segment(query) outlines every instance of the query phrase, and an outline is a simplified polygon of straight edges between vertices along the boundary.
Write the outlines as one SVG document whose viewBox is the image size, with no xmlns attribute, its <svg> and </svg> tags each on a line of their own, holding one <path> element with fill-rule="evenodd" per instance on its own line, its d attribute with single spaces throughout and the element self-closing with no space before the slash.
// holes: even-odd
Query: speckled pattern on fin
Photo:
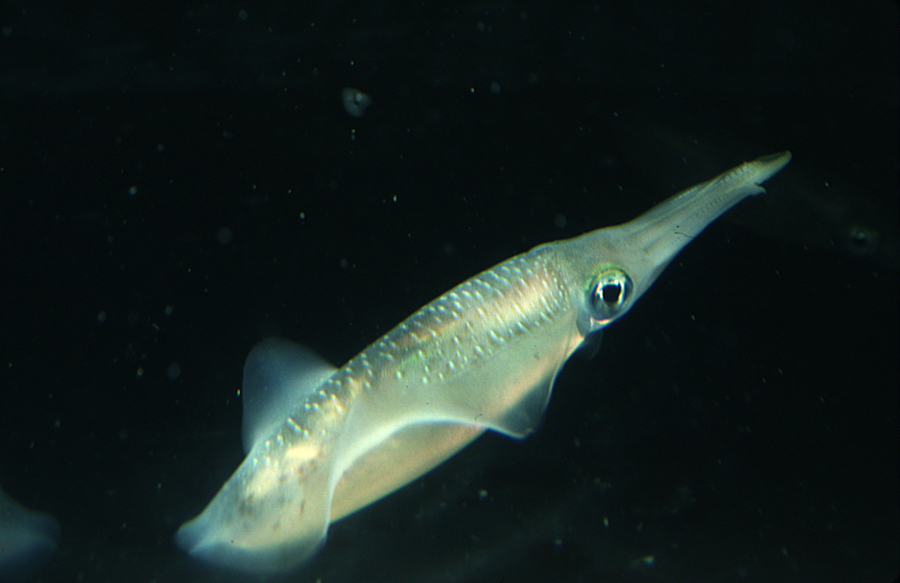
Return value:
<svg viewBox="0 0 900 583">
<path fill-rule="evenodd" d="M 309 349 L 283 338 L 272 337 L 261 342 L 252 349 L 245 362 L 242 391 L 243 411 L 242 436 L 245 453 L 249 453 L 258 441 L 269 436 L 275 428 L 283 423 L 287 412 L 314 391 L 337 369 Z"/>
</svg>

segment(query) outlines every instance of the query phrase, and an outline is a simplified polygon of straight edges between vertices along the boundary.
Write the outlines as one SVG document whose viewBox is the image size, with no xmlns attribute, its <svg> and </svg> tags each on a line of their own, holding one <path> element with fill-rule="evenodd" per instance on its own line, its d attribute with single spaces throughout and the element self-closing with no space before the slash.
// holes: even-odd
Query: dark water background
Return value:
<svg viewBox="0 0 900 583">
<path fill-rule="evenodd" d="M 171 544 L 176 528 L 201 510 L 241 461 L 239 388 L 243 358 L 258 339 L 277 333 L 313 347 L 339 365 L 426 302 L 473 274 L 534 245 L 631 219 L 669 195 L 759 155 L 790 148 L 795 158 L 761 197 L 745 202 L 686 249 L 628 316 L 609 329 L 595 358 L 574 357 L 559 378 L 541 432 L 522 443 L 488 434 L 450 461 L 380 502 L 332 526 L 324 552 L 291 581 L 573 581 L 722 582 L 893 581 L 900 562 L 898 471 L 898 9 L 894 2 L 764 2 L 743 6 L 713 2 L 465 3 L 449 7 L 415 2 L 70 4 L 11 2 L 0 8 L 0 487 L 21 504 L 56 516 L 62 531 L 57 552 L 37 575 L 38 581 L 254 581 L 196 565 Z M 340 96 L 349 86 L 373 100 L 361 118 L 348 115 Z"/>
</svg>

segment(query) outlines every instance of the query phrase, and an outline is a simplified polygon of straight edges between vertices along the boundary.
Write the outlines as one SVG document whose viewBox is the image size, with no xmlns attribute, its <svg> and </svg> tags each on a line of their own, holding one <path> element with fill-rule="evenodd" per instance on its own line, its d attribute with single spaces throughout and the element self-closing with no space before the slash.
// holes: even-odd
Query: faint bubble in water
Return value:
<svg viewBox="0 0 900 583">
<path fill-rule="evenodd" d="M 181 369 L 179 364 L 176 362 L 172 362 L 167 368 L 166 374 L 168 379 L 171 381 L 173 381 L 179 378 L 181 373 Z"/>
<path fill-rule="evenodd" d="M 233 239 L 233 232 L 226 227 L 223 227 L 218 230 L 217 235 L 217 240 L 220 244 L 225 245 L 232 243 Z"/>
</svg>

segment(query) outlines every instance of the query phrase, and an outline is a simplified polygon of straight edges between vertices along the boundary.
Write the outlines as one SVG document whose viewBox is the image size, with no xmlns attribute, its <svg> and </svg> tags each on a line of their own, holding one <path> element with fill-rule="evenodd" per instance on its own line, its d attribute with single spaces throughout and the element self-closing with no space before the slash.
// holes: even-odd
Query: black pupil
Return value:
<svg viewBox="0 0 900 583">
<path fill-rule="evenodd" d="M 601 299 L 604 303 L 611 304 L 615 304 L 619 302 L 622 290 L 620 285 L 616 283 L 603 284 L 599 290 Z"/>
</svg>

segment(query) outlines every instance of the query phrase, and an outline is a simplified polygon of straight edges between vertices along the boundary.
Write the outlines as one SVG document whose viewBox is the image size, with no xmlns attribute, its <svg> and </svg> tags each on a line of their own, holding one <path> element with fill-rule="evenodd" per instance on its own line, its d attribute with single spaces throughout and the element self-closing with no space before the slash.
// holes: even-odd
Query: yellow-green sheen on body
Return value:
<svg viewBox="0 0 900 583">
<path fill-rule="evenodd" d="M 543 245 L 480 273 L 423 307 L 337 370 L 308 350 L 283 339 L 266 339 L 252 350 L 245 365 L 243 434 L 247 458 L 201 514 L 180 528 L 176 541 L 186 551 L 213 564 L 253 572 L 285 571 L 298 565 L 322 545 L 330 523 L 382 497 L 433 468 L 489 428 L 519 438 L 535 429 L 550 397 L 554 379 L 565 361 L 588 335 L 595 334 L 626 313 L 674 257 L 710 223 L 742 199 L 763 192 L 759 185 L 786 165 L 791 155 L 785 152 L 746 163 L 672 197 L 627 224 L 596 230 L 572 239 Z"/>
</svg>

